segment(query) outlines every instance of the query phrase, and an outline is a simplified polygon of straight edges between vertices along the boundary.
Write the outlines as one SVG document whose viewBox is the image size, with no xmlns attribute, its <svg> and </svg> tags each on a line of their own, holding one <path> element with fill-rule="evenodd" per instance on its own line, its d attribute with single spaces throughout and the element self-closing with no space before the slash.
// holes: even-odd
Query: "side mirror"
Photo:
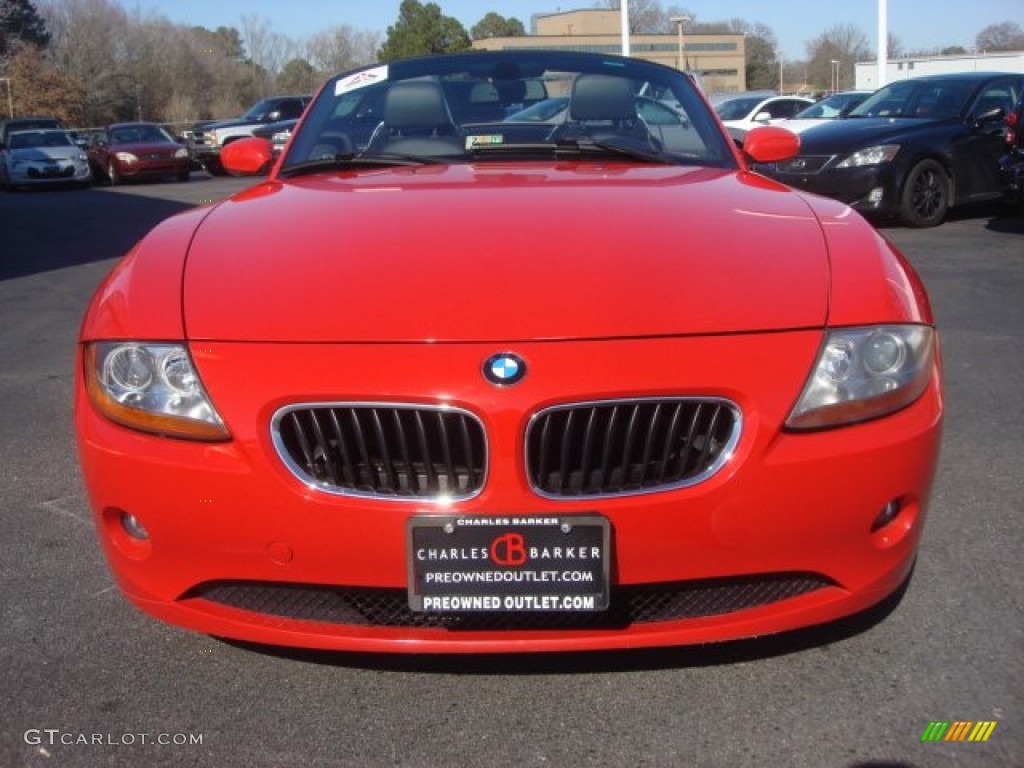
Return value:
<svg viewBox="0 0 1024 768">
<path fill-rule="evenodd" d="M 743 144 L 743 152 L 757 163 L 764 163 L 777 162 L 793 158 L 799 154 L 800 148 L 800 140 L 798 135 L 784 128 L 773 126 L 765 126 L 755 128 L 746 134 Z"/>
<path fill-rule="evenodd" d="M 255 137 L 250 137 L 237 140 L 228 144 L 222 149 L 220 158 L 223 167 L 231 173 L 237 175 L 257 175 L 268 170 L 273 160 L 273 151 L 271 142 L 266 139 Z"/>
</svg>

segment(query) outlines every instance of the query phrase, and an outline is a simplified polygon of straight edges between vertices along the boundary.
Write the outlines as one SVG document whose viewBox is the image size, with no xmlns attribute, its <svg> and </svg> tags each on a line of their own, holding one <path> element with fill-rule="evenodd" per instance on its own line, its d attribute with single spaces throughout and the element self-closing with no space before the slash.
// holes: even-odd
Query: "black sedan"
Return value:
<svg viewBox="0 0 1024 768">
<path fill-rule="evenodd" d="M 794 187 L 837 199 L 864 213 L 898 218 L 910 226 L 927 227 L 941 223 L 950 207 L 976 201 L 999 198 L 1002 194 L 999 163 L 1006 147 L 1004 119 L 1024 90 L 1024 75 L 1003 73 L 965 73 L 923 77 L 895 82 L 878 91 L 850 113 L 848 118 L 812 128 L 801 134 L 800 156 L 777 164 L 759 166 L 760 171 Z"/>
</svg>

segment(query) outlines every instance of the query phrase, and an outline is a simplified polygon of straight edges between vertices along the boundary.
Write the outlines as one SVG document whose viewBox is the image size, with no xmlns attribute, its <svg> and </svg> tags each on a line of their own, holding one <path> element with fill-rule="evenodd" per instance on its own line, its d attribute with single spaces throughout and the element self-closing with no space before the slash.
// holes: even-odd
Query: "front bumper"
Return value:
<svg viewBox="0 0 1024 768">
<path fill-rule="evenodd" d="M 13 186 L 34 185 L 53 185 L 88 182 L 91 178 L 91 172 L 88 162 L 62 161 L 58 163 L 31 163 L 8 166 L 8 183 Z"/>
<path fill-rule="evenodd" d="M 780 172 L 772 166 L 758 166 L 758 170 L 782 183 L 797 189 L 837 200 L 862 213 L 885 215 L 895 215 L 899 213 L 901 202 L 902 173 L 891 163 L 878 165 L 839 169 L 827 168 L 818 173 L 806 174 Z"/>
<path fill-rule="evenodd" d="M 150 178 L 182 174 L 189 171 L 191 167 L 190 157 L 183 158 L 164 158 L 155 160 L 143 159 L 133 163 L 119 161 L 118 167 L 123 177 L 128 178 Z"/>
<path fill-rule="evenodd" d="M 234 439 L 226 444 L 202 444 L 153 437 L 123 429 L 97 415 L 78 381 L 75 413 L 80 454 L 98 533 L 119 586 L 138 607 L 162 620 L 211 634 L 262 643 L 341 650 L 411 652 L 565 651 L 703 643 L 771 633 L 826 622 L 870 607 L 897 589 L 910 571 L 923 525 L 942 430 L 939 367 L 924 397 L 886 419 L 833 431 L 793 435 L 780 430 L 817 352 L 821 333 L 808 331 L 758 336 L 515 345 L 531 372 L 518 386 L 498 389 L 482 379 L 480 363 L 499 350 L 492 345 L 278 345 L 203 343 L 190 348 L 202 377 Z M 600 514 L 612 528 L 612 607 L 608 621 L 516 622 L 464 622 L 402 609 L 409 574 L 405 530 L 411 515 Z M 718 473 L 698 485 L 665 492 L 605 499 L 545 499 L 529 488 L 521 447 L 528 420 L 539 409 L 559 403 L 660 395 L 710 395 L 734 401 L 743 412 L 743 431 L 732 458 Z M 337 400 L 448 403 L 476 414 L 485 426 L 490 457 L 488 479 L 480 495 L 460 503 L 412 502 L 330 495 L 300 483 L 275 453 L 269 427 L 273 413 L 288 403 Z M 643 592 L 671 600 L 711 599 L 711 608 L 670 610 L 638 617 L 621 608 Z M 151 534 L 144 547 L 129 539 L 121 526 L 121 511 L 134 515 Z M 901 510 L 895 522 L 872 532 L 878 512 L 895 500 Z M 367 601 L 392 607 L 354 614 Z M 338 595 L 356 596 L 339 610 Z"/>
</svg>

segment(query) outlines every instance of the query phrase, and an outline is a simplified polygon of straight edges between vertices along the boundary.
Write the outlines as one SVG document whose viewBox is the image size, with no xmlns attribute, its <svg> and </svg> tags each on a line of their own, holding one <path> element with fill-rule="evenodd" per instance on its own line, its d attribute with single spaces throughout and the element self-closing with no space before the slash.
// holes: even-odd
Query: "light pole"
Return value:
<svg viewBox="0 0 1024 768">
<path fill-rule="evenodd" d="M 780 95 L 784 95 L 784 56 L 780 53 L 779 60 L 779 86 L 778 90 Z"/>
<path fill-rule="evenodd" d="M 836 93 L 838 91 L 839 79 L 839 70 L 840 60 L 831 59 L 832 85 L 832 93 Z"/>
<path fill-rule="evenodd" d="M 12 90 L 11 78 L 7 77 L 2 77 L 0 80 L 5 82 L 7 87 L 7 98 L 10 119 L 14 117 L 13 105 Z"/>
<path fill-rule="evenodd" d="M 677 68 L 682 71 L 686 71 L 689 65 L 685 62 L 683 30 L 684 25 L 693 19 L 688 15 L 671 16 L 669 20 L 677 25 L 677 34 L 678 38 L 677 51 Z"/>
<path fill-rule="evenodd" d="M 621 55 L 629 57 L 631 52 L 630 45 L 629 14 L 629 9 L 628 0 L 620 0 L 620 7 L 621 46 Z"/>
</svg>

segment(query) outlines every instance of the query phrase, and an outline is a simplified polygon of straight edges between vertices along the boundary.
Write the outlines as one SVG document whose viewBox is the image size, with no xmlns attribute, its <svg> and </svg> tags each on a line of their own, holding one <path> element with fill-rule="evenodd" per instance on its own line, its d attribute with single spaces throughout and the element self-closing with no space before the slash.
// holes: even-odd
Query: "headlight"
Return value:
<svg viewBox="0 0 1024 768">
<path fill-rule="evenodd" d="M 928 385 L 934 351 L 934 331 L 930 327 L 913 325 L 895 325 L 831 330 L 827 335 L 810 376 L 796 405 L 788 418 L 786 426 L 792 429 L 820 429 L 873 419 L 895 412 L 916 400 Z"/>
<path fill-rule="evenodd" d="M 286 143 L 290 137 L 291 133 L 289 130 L 284 132 L 275 132 L 272 136 L 271 141 L 275 144 L 282 144 Z"/>
<path fill-rule="evenodd" d="M 137 162 L 138 159 L 136 155 L 128 152 L 116 152 L 116 158 L 122 162 L 128 163 L 132 163 Z"/>
<path fill-rule="evenodd" d="M 847 168 L 874 165 L 889 162 L 895 157 L 899 149 L 899 145 L 880 145 L 863 149 L 853 153 L 847 157 L 835 167 L 840 168 Z"/>
<path fill-rule="evenodd" d="M 176 150 L 173 156 L 178 159 L 188 157 L 188 150 L 183 147 Z"/>
<path fill-rule="evenodd" d="M 86 345 L 84 377 L 91 402 L 106 417 L 128 428 L 180 438 L 213 441 L 229 439 L 230 435 L 205 392 L 184 346 L 175 344 L 155 344 L 131 342 L 99 342 Z"/>
</svg>

